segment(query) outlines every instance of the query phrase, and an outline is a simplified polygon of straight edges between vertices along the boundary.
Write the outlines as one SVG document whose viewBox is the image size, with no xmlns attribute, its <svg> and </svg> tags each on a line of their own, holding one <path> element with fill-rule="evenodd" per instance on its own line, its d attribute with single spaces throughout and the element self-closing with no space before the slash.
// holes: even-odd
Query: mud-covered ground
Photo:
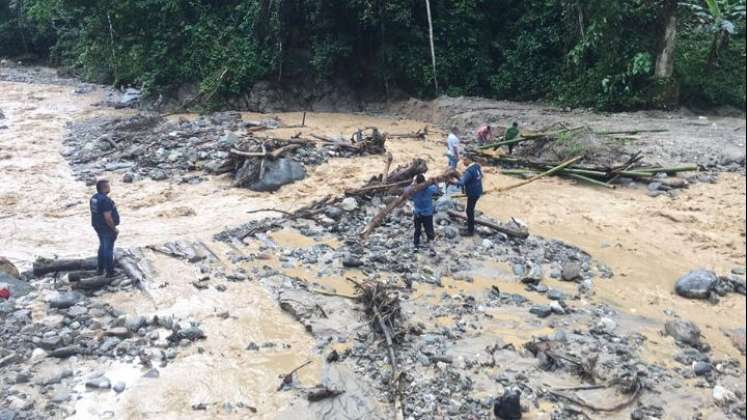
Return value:
<svg viewBox="0 0 747 420">
<path fill-rule="evenodd" d="M 3 336 L 0 340 L 0 415 L 10 418 L 393 418 L 403 411 L 410 418 L 491 418 L 495 402 L 505 391 L 519 390 L 526 418 L 743 418 L 745 414 L 744 298 L 733 287 L 707 300 L 684 299 L 673 292 L 677 279 L 697 268 L 711 269 L 732 284 L 744 283 L 745 240 L 744 118 L 657 113 L 603 115 L 471 99 L 440 99 L 432 103 L 407 103 L 391 109 L 393 115 L 308 114 L 306 128 L 281 128 L 268 133 L 279 138 L 313 134 L 345 138 L 358 129 L 374 125 L 391 134 L 430 128 L 426 140 L 397 139 L 387 142 L 397 164 L 424 157 L 435 174 L 445 168 L 443 127 L 518 119 L 524 126 L 538 130 L 559 122 L 590 125 L 596 129 L 669 128 L 669 133 L 643 134 L 627 143 L 663 164 L 698 163 L 721 173 L 713 183 L 697 183 L 676 196 L 648 197 L 644 185 L 614 190 L 602 190 L 560 179 L 546 179 L 507 193 L 484 197 L 479 207 L 485 217 L 503 221 L 515 217 L 527 224 L 532 235 L 523 241 L 482 229 L 479 237 L 466 239 L 456 234 L 460 224 L 439 213 L 438 242 L 418 254 L 412 251 L 408 210 L 399 212 L 364 244 L 356 235 L 384 201 L 357 200 L 356 207 L 326 209 L 318 218 L 279 221 L 277 227 L 242 238 L 216 234 L 279 214 L 246 212 L 267 207 L 290 211 L 350 187 L 360 186 L 384 169 L 381 156 L 335 159 L 308 168 L 308 177 L 271 195 L 232 188 L 230 179 L 197 173 L 203 183 L 181 183 L 176 179 L 121 181 L 130 167 L 108 173 L 123 220 L 120 246 L 141 253 L 148 275 L 143 289 L 121 284 L 82 296 L 68 309 L 52 303 L 71 288 L 65 277 L 31 279 L 27 296 L 1 303 Z M 93 256 L 97 242 L 88 224 L 87 199 L 93 192 L 76 176 L 64 155 L 63 139 L 73 123 L 95 118 L 129 117 L 134 111 L 108 108 L 112 93 L 100 87 L 57 80 L 45 68 L 24 74 L 16 69 L 0 85 L 0 198 L 0 254 L 25 271 L 38 256 Z M 402 307 L 395 347 L 400 392 L 391 388 L 391 365 L 385 339 L 355 299 L 355 284 L 369 280 L 387 285 Z M 192 261 L 163 254 L 163 243 L 205 244 L 213 253 Z M 245 121 L 275 118 L 288 127 L 300 123 L 301 113 L 242 115 Z M 506 186 L 517 181 L 485 167 L 487 188 Z M 345 392 L 334 398 L 309 402 L 318 386 Z M 309 361 L 289 386 L 281 388 L 282 376 Z M 58 351 L 72 345 L 87 350 L 68 354 Z M 444 206 L 462 206 L 458 199 L 445 201 Z M 207 338 L 183 334 L 199 329 Z M 194 114 L 168 117 L 195 120 Z"/>
</svg>

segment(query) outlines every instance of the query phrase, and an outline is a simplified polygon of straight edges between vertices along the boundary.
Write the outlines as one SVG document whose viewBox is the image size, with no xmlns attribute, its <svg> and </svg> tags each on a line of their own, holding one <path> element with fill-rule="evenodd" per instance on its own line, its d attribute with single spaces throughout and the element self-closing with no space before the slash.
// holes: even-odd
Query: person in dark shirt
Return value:
<svg viewBox="0 0 747 420">
<path fill-rule="evenodd" d="M 520 134 L 518 122 L 513 122 L 512 126 L 506 131 L 504 141 L 512 141 L 518 138 Z M 516 145 L 515 143 L 508 145 L 509 155 L 512 155 L 514 149 Z"/>
<path fill-rule="evenodd" d="M 411 199 L 414 207 L 413 213 L 415 230 L 414 237 L 414 245 L 416 249 L 419 248 L 423 227 L 429 242 L 433 241 L 435 238 L 433 218 L 434 211 L 433 208 L 433 196 L 438 193 L 439 189 L 436 185 L 431 185 L 420 192 L 415 193 Z M 419 185 L 426 182 L 425 178 L 422 174 L 418 174 L 415 180 L 415 185 Z"/>
<path fill-rule="evenodd" d="M 109 277 L 114 276 L 114 245 L 119 233 L 118 226 L 120 223 L 120 218 L 115 203 L 108 197 L 111 190 L 109 182 L 105 180 L 99 180 L 96 185 L 97 193 L 92 197 L 90 201 L 91 223 L 99 238 L 98 261 L 98 275 L 105 274 Z"/>
<path fill-rule="evenodd" d="M 482 184 L 483 174 L 480 165 L 472 160 L 466 153 L 463 157 L 463 163 L 467 168 L 463 174 L 461 179 L 458 184 L 463 190 L 468 199 L 466 211 L 468 220 L 467 225 L 467 230 L 462 232 L 462 236 L 473 236 L 475 231 L 475 211 L 477 203 L 483 193 L 483 182 Z"/>
</svg>

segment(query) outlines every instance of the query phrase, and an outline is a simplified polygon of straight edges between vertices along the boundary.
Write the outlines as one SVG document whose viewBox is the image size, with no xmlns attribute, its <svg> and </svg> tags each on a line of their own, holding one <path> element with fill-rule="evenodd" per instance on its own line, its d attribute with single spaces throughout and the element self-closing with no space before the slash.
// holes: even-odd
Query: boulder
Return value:
<svg viewBox="0 0 747 420">
<path fill-rule="evenodd" d="M 349 212 L 356 210 L 358 207 L 358 203 L 356 199 L 352 197 L 346 197 L 341 204 L 341 207 L 344 211 Z"/>
<path fill-rule="evenodd" d="M 496 400 L 494 406 L 494 414 L 498 419 L 507 420 L 518 420 L 522 418 L 522 412 L 520 398 L 521 400 L 521 392 L 517 389 L 510 389 L 505 391 L 503 395 Z"/>
<path fill-rule="evenodd" d="M 577 280 L 581 278 L 581 270 L 582 268 L 580 262 L 568 262 L 563 265 L 561 275 L 562 280 L 570 282 Z"/>
<path fill-rule="evenodd" d="M 58 309 L 66 309 L 71 307 L 79 303 L 83 299 L 83 295 L 77 292 L 63 292 L 56 295 L 49 299 L 48 303 L 51 308 Z"/>
<path fill-rule="evenodd" d="M 701 335 L 701 330 L 693 323 L 689 321 L 677 320 L 673 320 L 671 321 L 667 321 L 665 325 L 665 331 L 667 335 L 673 337 L 676 341 L 697 348 L 702 348 Z"/>
<path fill-rule="evenodd" d="M 263 176 L 258 180 L 249 185 L 250 190 L 260 192 L 271 192 L 276 191 L 283 186 L 306 178 L 306 170 L 302 164 L 292 160 L 286 159 L 280 159 L 276 161 L 266 161 Z"/>
<path fill-rule="evenodd" d="M 5 257 L 0 256 L 0 273 L 4 273 L 16 279 L 20 279 L 20 273 L 16 266 Z"/>
<path fill-rule="evenodd" d="M 705 270 L 697 270 L 689 273 L 679 279 L 675 287 L 675 290 L 677 294 L 683 297 L 693 299 L 708 299 L 718 283 L 719 278 L 715 273 Z"/>
</svg>

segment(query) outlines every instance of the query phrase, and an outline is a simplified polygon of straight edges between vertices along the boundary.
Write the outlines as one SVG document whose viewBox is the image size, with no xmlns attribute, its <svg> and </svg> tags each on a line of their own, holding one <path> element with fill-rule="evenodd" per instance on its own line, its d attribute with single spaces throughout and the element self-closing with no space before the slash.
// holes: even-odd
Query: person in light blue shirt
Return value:
<svg viewBox="0 0 747 420">
<path fill-rule="evenodd" d="M 414 236 L 414 246 L 419 249 L 423 229 L 424 229 L 429 243 L 435 239 L 433 216 L 434 212 L 433 205 L 433 196 L 439 192 L 437 185 L 431 185 L 414 194 L 411 198 L 414 208 L 413 213 L 414 225 L 415 229 Z M 409 188 L 424 184 L 427 179 L 421 174 L 416 177 L 414 185 Z"/>
<path fill-rule="evenodd" d="M 461 156 L 461 150 L 460 140 L 458 136 L 458 128 L 454 127 L 450 130 L 450 133 L 447 139 L 447 152 L 449 167 L 452 169 L 456 169 Z"/>
</svg>

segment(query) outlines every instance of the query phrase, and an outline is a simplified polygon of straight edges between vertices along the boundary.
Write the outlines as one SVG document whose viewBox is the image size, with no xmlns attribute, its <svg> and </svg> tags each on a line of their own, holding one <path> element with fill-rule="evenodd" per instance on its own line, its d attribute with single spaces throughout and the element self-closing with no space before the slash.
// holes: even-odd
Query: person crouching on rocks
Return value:
<svg viewBox="0 0 747 420">
<path fill-rule="evenodd" d="M 111 190 L 110 183 L 106 180 L 101 180 L 96 183 L 97 194 L 93 195 L 90 201 L 91 223 L 98 236 L 99 241 L 97 274 L 101 275 L 105 273 L 107 277 L 112 277 L 115 275 L 114 268 L 114 245 L 119 233 L 117 226 L 119 225 L 120 219 L 115 202 L 108 197 Z"/>
<path fill-rule="evenodd" d="M 458 184 L 463 190 L 467 198 L 467 205 L 466 209 L 467 219 L 467 229 L 461 232 L 462 236 L 473 236 L 475 232 L 475 212 L 477 203 L 483 193 L 483 174 L 480 165 L 472 160 L 466 153 L 461 160 L 466 168 Z"/>
<path fill-rule="evenodd" d="M 413 212 L 414 224 L 414 245 L 417 250 L 420 246 L 422 231 L 424 229 L 429 243 L 435 239 L 433 216 L 434 212 L 433 203 L 433 196 L 439 192 L 437 185 L 431 185 L 420 191 L 414 194 L 411 199 L 414 208 Z M 427 182 L 424 175 L 420 174 L 416 176 L 413 185 L 409 188 L 414 188 Z"/>
</svg>

